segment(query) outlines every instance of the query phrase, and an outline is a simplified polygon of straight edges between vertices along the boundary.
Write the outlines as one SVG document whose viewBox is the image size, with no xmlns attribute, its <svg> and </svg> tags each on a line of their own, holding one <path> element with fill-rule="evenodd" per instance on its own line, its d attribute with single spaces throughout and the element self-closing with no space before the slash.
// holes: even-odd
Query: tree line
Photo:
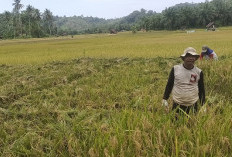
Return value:
<svg viewBox="0 0 232 157">
<path fill-rule="evenodd" d="M 210 23 L 210 22 L 214 22 L 216 26 L 220 27 L 221 26 L 227 26 L 232 25 L 232 0 L 213 0 L 209 2 L 207 0 L 203 3 L 184 3 L 178 4 L 172 7 L 167 8 L 160 13 L 158 13 L 151 11 L 147 11 L 143 9 L 139 11 L 135 11 L 126 17 L 125 17 L 115 24 L 115 29 L 119 30 L 131 30 L 135 29 L 138 30 L 145 29 L 146 31 L 151 30 L 174 30 L 194 28 L 206 28 L 206 25 Z"/>
<path fill-rule="evenodd" d="M 42 13 L 37 9 L 30 5 L 26 6 L 26 10 L 21 10 L 24 6 L 19 2 L 22 0 L 14 0 L 12 12 L 6 11 L 0 15 L 0 38 L 25 38 L 35 37 L 37 38 L 58 35 L 68 35 L 98 33 L 106 33 L 113 29 L 117 31 L 135 31 L 143 29 L 147 31 L 152 30 L 173 30 L 195 28 L 204 28 L 209 22 L 214 22 L 216 26 L 227 26 L 232 25 L 232 0 L 218 0 L 206 1 L 203 3 L 183 3 L 167 8 L 160 13 L 150 10 L 141 9 L 140 11 L 136 10 L 127 16 L 115 19 L 106 19 L 94 17 L 85 17 L 81 16 L 65 17 L 53 16 L 52 12 L 47 9 Z"/>
<path fill-rule="evenodd" d="M 207 0 L 203 3 L 184 3 L 178 4 L 172 7 L 167 8 L 160 13 L 150 10 L 141 9 L 140 11 L 136 10 L 127 16 L 121 18 L 105 20 L 100 18 L 86 17 L 77 16 L 65 18 L 57 18 L 56 22 L 57 22 L 58 29 L 63 28 L 66 29 L 60 29 L 66 31 L 71 30 L 78 34 L 89 33 L 99 33 L 110 32 L 108 31 L 114 29 L 117 31 L 137 31 L 142 29 L 147 31 L 152 30 L 180 30 L 196 28 L 206 28 L 206 25 L 213 21 L 217 27 L 224 26 L 228 26 L 232 25 L 232 0 L 215 0 L 209 1 Z M 82 20 L 86 22 L 86 26 L 76 30 L 77 26 L 73 23 L 80 21 Z M 93 20 L 89 23 L 89 18 Z M 70 26 L 70 22 L 74 25 Z M 58 23 L 62 21 L 64 23 Z M 82 26 L 79 23 L 78 26 Z M 71 21 L 76 21 L 72 23 Z"/>
<path fill-rule="evenodd" d="M 29 37 L 37 38 L 54 35 L 57 33 L 57 28 L 54 23 L 54 17 L 51 11 L 47 9 L 42 13 L 41 13 L 39 9 L 37 9 L 30 5 L 26 6 L 26 10 L 21 10 L 24 6 L 21 4 L 21 0 L 15 0 L 12 4 L 13 8 L 12 12 L 8 11 L 3 12 L 5 13 L 0 14 L 0 37 L 3 38 L 31 38 Z"/>
</svg>

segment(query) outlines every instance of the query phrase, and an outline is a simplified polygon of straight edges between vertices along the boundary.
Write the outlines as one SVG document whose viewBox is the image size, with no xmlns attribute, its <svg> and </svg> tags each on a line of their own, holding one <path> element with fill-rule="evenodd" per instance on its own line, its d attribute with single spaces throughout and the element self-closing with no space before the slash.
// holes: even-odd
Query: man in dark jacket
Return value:
<svg viewBox="0 0 232 157">
<path fill-rule="evenodd" d="M 190 111 L 190 109 L 193 109 L 193 111 L 198 111 L 198 107 L 197 103 L 199 99 L 200 100 L 200 104 L 204 105 L 205 99 L 205 94 L 204 81 L 203 74 L 202 70 L 197 67 L 194 65 L 195 61 L 199 58 L 199 55 L 197 54 L 195 49 L 191 47 L 189 47 L 184 50 L 184 53 L 180 56 L 183 60 L 183 64 L 177 65 L 174 66 L 171 71 L 169 75 L 168 81 L 164 92 L 162 105 L 168 108 L 168 103 L 167 101 L 172 91 L 173 103 L 172 109 L 174 110 L 178 107 L 177 111 L 178 113 L 183 111 L 187 113 L 187 115 Z"/>
</svg>

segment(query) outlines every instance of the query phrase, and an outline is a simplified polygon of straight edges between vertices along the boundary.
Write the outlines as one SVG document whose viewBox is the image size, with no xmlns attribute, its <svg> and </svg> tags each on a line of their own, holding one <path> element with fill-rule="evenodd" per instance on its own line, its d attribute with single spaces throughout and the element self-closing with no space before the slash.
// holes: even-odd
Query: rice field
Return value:
<svg viewBox="0 0 232 157">
<path fill-rule="evenodd" d="M 184 31 L 169 31 L 147 32 L 139 32 L 135 34 L 128 32 L 119 33 L 116 35 L 103 34 L 95 35 L 82 35 L 71 37 L 71 36 L 55 38 L 35 39 L 0 41 L 0 64 L 39 64 L 54 61 L 60 61 L 83 57 L 100 58 L 130 57 L 143 57 L 148 58 L 160 56 L 163 57 L 176 57 L 183 52 L 183 49 L 190 46 L 194 47 L 200 53 L 202 45 L 207 45 L 213 48 L 220 55 L 230 54 L 232 37 L 232 29 L 225 29 L 227 30 L 222 29 L 215 32 L 207 32 L 204 30 L 196 30 L 196 32 L 188 34 Z"/>
<path fill-rule="evenodd" d="M 231 55 L 232 30 L 228 27 L 214 32 L 207 32 L 200 30 L 190 34 L 178 31 L 139 32 L 135 34 L 125 32 L 114 35 L 103 34 L 99 35 L 86 35 L 45 39 L 32 39 L 0 41 L 0 156 L 72 156 L 107 157 L 120 156 L 124 157 L 147 156 L 231 156 L 232 144 L 232 106 L 231 97 L 232 93 L 231 86 L 232 82 Z M 181 63 L 179 56 L 187 46 L 191 46 L 197 49 L 199 54 L 202 45 L 208 45 L 214 49 L 219 57 L 219 61 L 215 62 L 208 61 L 196 62 L 197 66 L 203 70 L 205 78 L 206 98 L 206 113 L 202 109 L 196 114 L 191 114 L 187 117 L 183 116 L 180 120 L 173 122 L 174 115 L 172 111 L 166 112 L 161 106 L 161 102 L 168 75 L 173 65 Z"/>
</svg>

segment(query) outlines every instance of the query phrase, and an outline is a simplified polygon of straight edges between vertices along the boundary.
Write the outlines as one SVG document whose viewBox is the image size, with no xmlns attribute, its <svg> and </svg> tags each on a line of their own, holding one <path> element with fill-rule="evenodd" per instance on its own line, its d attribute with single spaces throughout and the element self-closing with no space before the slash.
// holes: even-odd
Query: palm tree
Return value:
<svg viewBox="0 0 232 157">
<path fill-rule="evenodd" d="M 50 10 L 46 9 L 43 14 L 43 18 L 46 30 L 47 29 L 48 29 L 50 36 L 52 34 L 53 20 L 54 20 L 53 17 L 52 12 Z"/>
<path fill-rule="evenodd" d="M 33 23 L 35 27 L 34 29 L 34 33 L 36 37 L 40 37 L 41 27 L 41 14 L 39 10 L 38 9 L 34 9 L 33 14 Z"/>
<path fill-rule="evenodd" d="M 12 14 L 8 11 L 5 11 L 4 13 L 5 21 L 7 25 L 7 37 L 12 36 L 10 34 L 12 33 L 13 23 L 13 18 Z"/>
<path fill-rule="evenodd" d="M 34 8 L 30 5 L 28 5 L 26 9 L 26 13 L 28 20 L 28 30 L 30 37 L 31 35 L 31 20 L 33 17 L 33 12 Z"/>
<path fill-rule="evenodd" d="M 21 32 L 22 35 L 22 25 L 20 13 L 20 9 L 24 8 L 23 7 L 23 6 L 20 2 L 22 1 L 20 0 L 14 0 L 14 3 L 12 5 L 14 6 L 13 11 L 13 12 L 15 19 L 15 23 L 14 36 L 14 38 L 16 34 L 16 30 L 19 30 L 20 28 Z"/>
<path fill-rule="evenodd" d="M 21 0 L 14 0 L 14 3 L 12 4 L 14 7 L 13 12 L 17 14 L 19 14 L 21 8 L 23 8 L 23 6 L 24 5 L 20 4 Z"/>
</svg>

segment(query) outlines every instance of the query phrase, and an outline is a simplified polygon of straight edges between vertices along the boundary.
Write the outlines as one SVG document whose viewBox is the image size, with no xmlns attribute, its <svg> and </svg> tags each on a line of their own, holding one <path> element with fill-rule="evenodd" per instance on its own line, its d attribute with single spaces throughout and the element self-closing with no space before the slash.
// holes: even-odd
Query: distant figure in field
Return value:
<svg viewBox="0 0 232 157">
<path fill-rule="evenodd" d="M 162 106 L 165 106 L 168 111 L 168 103 L 167 101 L 172 91 L 173 103 L 172 110 L 176 110 L 176 112 L 180 114 L 184 111 L 188 114 L 191 110 L 194 112 L 198 111 L 198 105 L 197 103 L 200 98 L 200 104 L 203 105 L 205 101 L 205 92 L 203 74 L 202 70 L 195 66 L 195 62 L 199 57 L 198 53 L 197 55 L 195 48 L 189 47 L 184 50 L 184 53 L 180 56 L 183 61 L 183 63 L 178 65 L 175 65 L 170 72 L 168 80 L 163 97 Z"/>
<path fill-rule="evenodd" d="M 207 46 L 205 45 L 203 46 L 202 47 L 202 52 L 200 56 L 200 60 L 202 60 L 204 58 L 207 60 L 211 59 L 212 60 L 218 60 L 218 58 L 215 52 L 213 52 L 215 51 L 211 49 Z"/>
</svg>

